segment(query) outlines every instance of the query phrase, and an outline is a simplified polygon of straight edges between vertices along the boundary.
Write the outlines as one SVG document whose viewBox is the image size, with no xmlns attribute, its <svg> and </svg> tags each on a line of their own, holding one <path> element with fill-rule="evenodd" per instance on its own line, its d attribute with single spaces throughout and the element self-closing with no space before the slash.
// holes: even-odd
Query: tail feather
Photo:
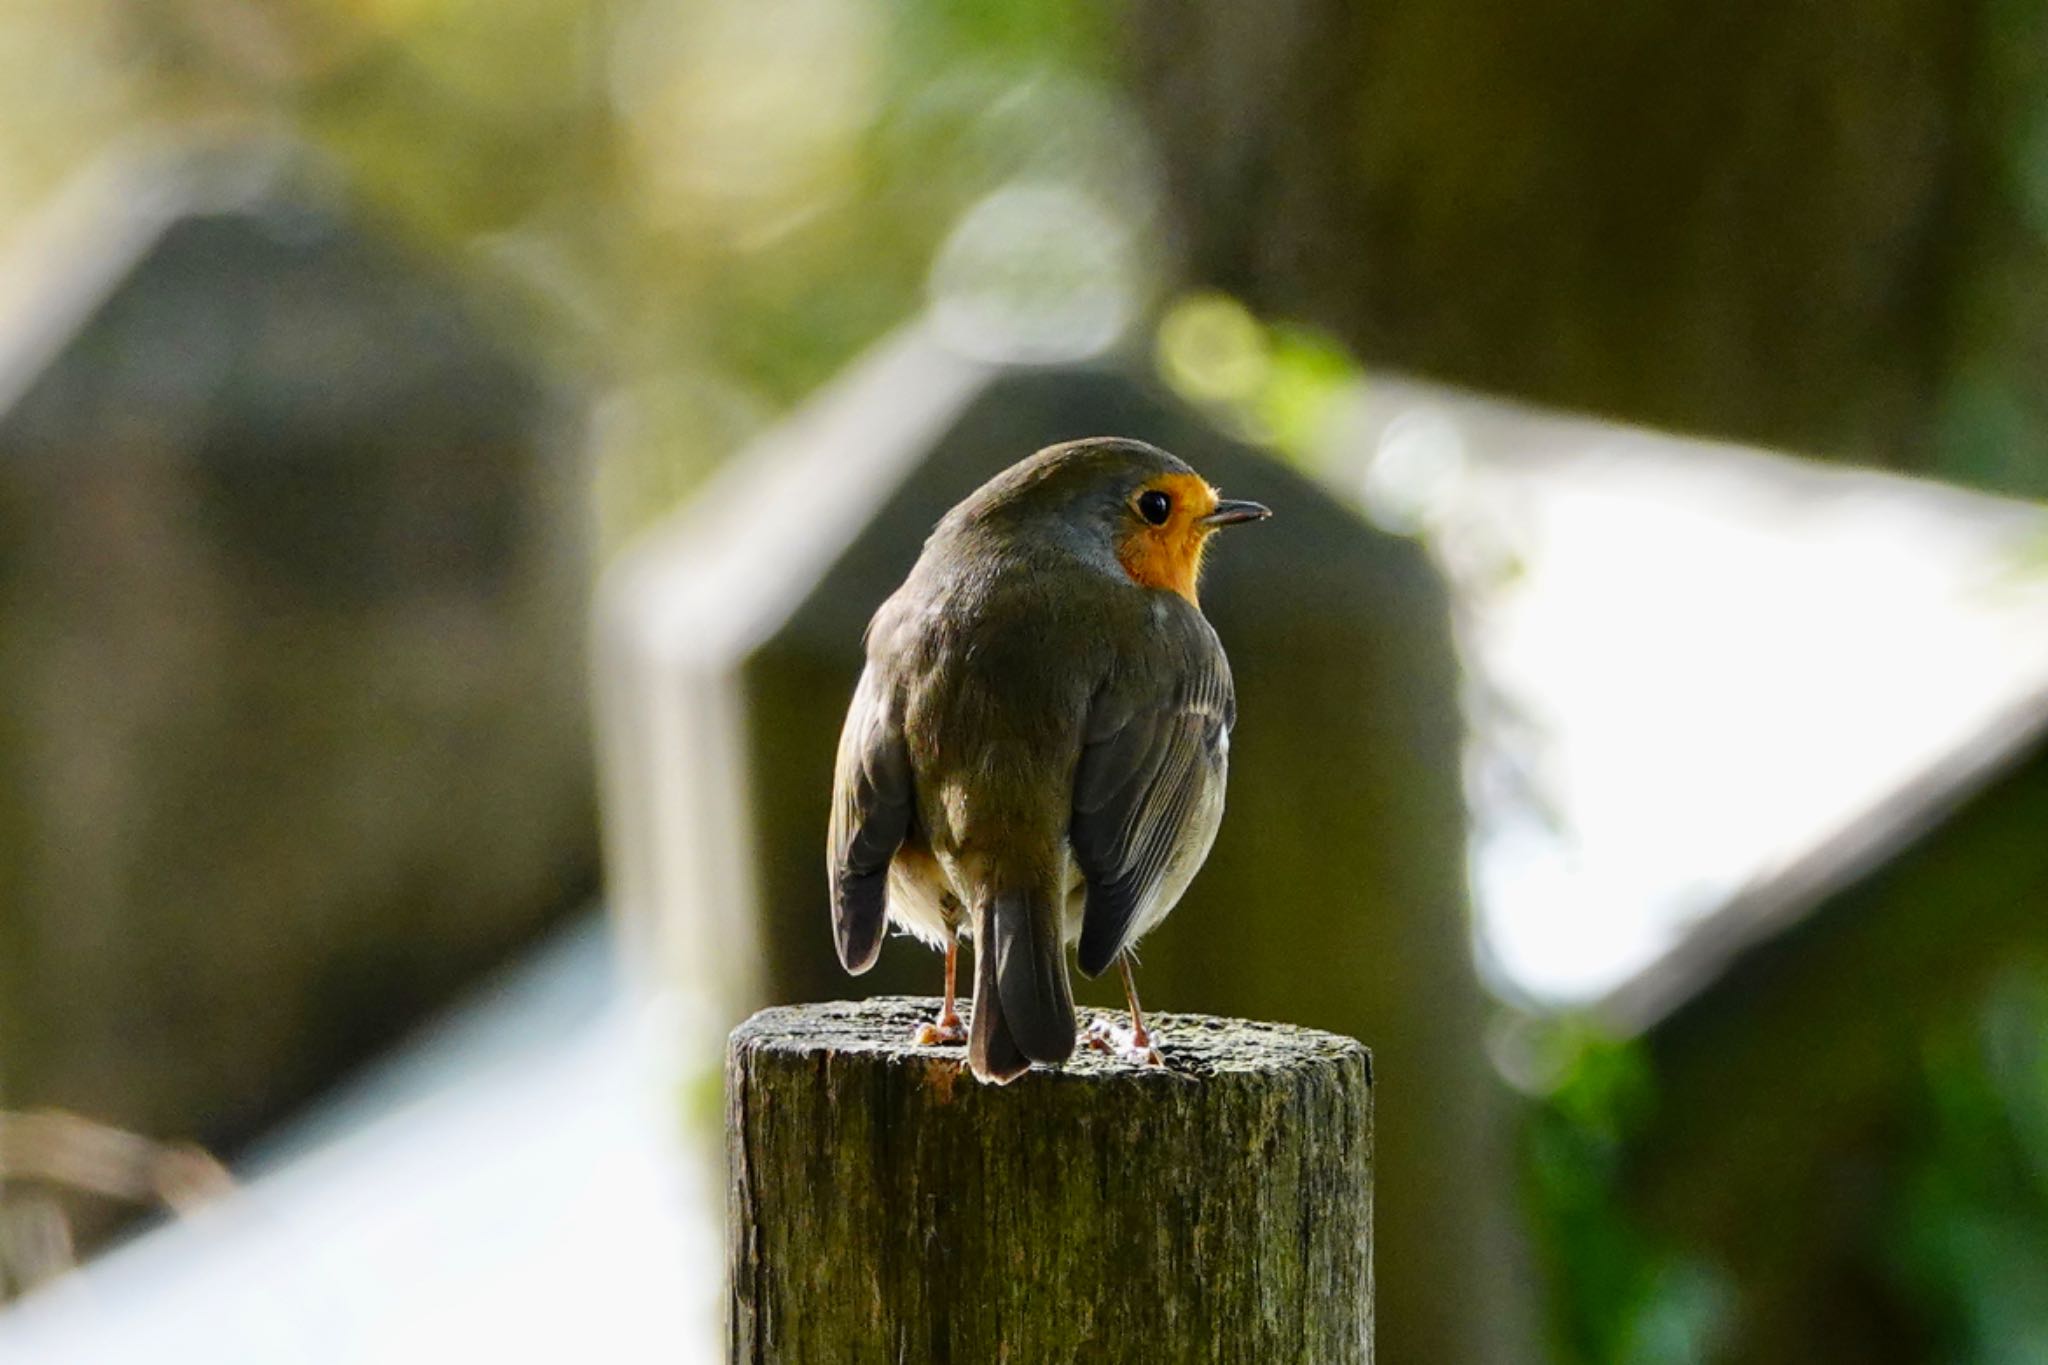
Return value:
<svg viewBox="0 0 2048 1365">
<path fill-rule="evenodd" d="M 1075 1017 L 1060 930 L 1059 907 L 1049 898 L 1001 892 L 980 902 L 975 909 L 975 1002 L 969 1042 L 969 1063 L 978 1079 L 1003 1083 L 1024 1072 L 1031 1062 L 1058 1063 L 1072 1056 L 1076 1041 Z"/>
<path fill-rule="evenodd" d="M 978 1080 L 1005 1085 L 1028 1070 L 1032 1061 L 1018 1046 L 1005 1021 L 998 987 L 994 955 L 977 948 L 975 998 L 971 1015 L 968 1052 L 969 1067 Z"/>
</svg>

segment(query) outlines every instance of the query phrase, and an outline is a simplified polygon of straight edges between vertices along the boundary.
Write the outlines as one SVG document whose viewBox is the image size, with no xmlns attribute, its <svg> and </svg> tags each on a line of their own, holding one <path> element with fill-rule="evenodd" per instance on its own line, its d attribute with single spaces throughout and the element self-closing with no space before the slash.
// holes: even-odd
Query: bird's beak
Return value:
<svg viewBox="0 0 2048 1365">
<path fill-rule="evenodd" d="M 1257 502 L 1244 500 L 1224 500 L 1219 502 L 1214 510 L 1200 519 L 1202 525 L 1212 528 L 1265 520 L 1273 514 L 1269 508 Z"/>
</svg>

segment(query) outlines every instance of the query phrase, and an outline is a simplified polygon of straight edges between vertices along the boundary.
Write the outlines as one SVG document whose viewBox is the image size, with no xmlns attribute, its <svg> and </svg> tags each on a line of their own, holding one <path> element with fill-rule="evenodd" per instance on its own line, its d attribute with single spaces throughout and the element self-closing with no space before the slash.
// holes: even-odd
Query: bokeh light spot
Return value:
<svg viewBox="0 0 2048 1365">
<path fill-rule="evenodd" d="M 1265 382 L 1269 363 L 1268 343 L 1259 323 L 1242 304 L 1225 294 L 1208 293 L 1191 296 L 1175 305 L 1161 322 L 1158 340 L 1159 364 L 1170 384 L 1194 401 L 1229 404 L 1250 398 Z"/>
</svg>

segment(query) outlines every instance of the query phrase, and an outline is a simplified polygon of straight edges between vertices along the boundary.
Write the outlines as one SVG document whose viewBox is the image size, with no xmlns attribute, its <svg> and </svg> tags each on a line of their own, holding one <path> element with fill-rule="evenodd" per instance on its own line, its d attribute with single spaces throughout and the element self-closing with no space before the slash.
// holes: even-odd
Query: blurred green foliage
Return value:
<svg viewBox="0 0 2048 1365">
<path fill-rule="evenodd" d="M 123 135 L 171 127 L 283 133 L 309 140 L 339 165 L 358 194 L 428 249 L 524 283 L 534 344 L 607 395 L 597 433 L 599 517 L 611 541 L 678 499 L 698 475 L 920 306 L 932 254 L 965 209 L 1020 172 L 1094 173 L 1087 139 L 1117 115 L 1097 84 L 1112 56 L 1107 13 L 1075 0 L 1020 6 L 866 0 L 280 0 L 20 0 L 0 11 L 0 240 L 74 169 Z"/>
<path fill-rule="evenodd" d="M 1927 1042 L 1923 1071 L 1900 1081 L 1909 1135 L 1883 1177 L 1895 1188 L 1889 1236 L 1867 1253 L 1887 1270 L 1910 1314 L 1931 1333 L 1941 1365 L 2041 1365 L 2048 1360 L 2048 968 L 2014 968 L 1950 1028 Z M 1641 1045 L 1611 1039 L 1588 1025 L 1559 1019 L 1538 1026 L 1538 1069 L 1555 1082 L 1527 1113 L 1524 1153 L 1534 1236 L 1547 1279 L 1553 1359 L 1566 1365 L 1714 1361 L 1738 1329 L 1740 1305 L 1710 1263 L 1647 1235 L 1624 1203 L 1628 1152 L 1656 1104 L 1657 1083 Z"/>
<path fill-rule="evenodd" d="M 1899 1281 L 1936 1334 L 1940 1361 L 1986 1365 L 2040 1365 L 2048 1360 L 2048 969 L 2015 969 L 1994 986 L 1981 1006 L 1947 1034 L 1930 1041 L 1914 1128 L 1898 1200 L 1893 1259 Z"/>
<path fill-rule="evenodd" d="M 2048 6 L 2037 0 L 1991 0 L 1967 12 L 1980 27 L 1966 93 L 1966 136 L 1980 144 L 1951 206 L 1963 229 L 1953 254 L 1964 263 L 1944 320 L 1947 355 L 1936 394 L 1929 455 L 1931 472 L 1962 482 L 2036 498 L 2048 497 L 2048 392 L 2040 383 L 2040 363 L 2048 326 L 2048 291 L 2041 287 L 2043 265 L 2048 262 L 2048 64 Z"/>
<path fill-rule="evenodd" d="M 1655 1080 L 1640 1045 L 1614 1040 L 1585 1022 L 1562 1017 L 1539 1025 L 1533 1047 L 1541 1054 L 1536 1065 L 1553 1083 L 1525 1117 L 1525 1169 L 1534 1243 L 1549 1287 L 1551 1357 L 1561 1365 L 1681 1365 L 1712 1360 L 1731 1320 L 1731 1293 L 1710 1264 L 1654 1242 L 1635 1222 L 1621 1200 L 1621 1178 L 1630 1139 L 1641 1130 L 1656 1101 Z"/>
</svg>

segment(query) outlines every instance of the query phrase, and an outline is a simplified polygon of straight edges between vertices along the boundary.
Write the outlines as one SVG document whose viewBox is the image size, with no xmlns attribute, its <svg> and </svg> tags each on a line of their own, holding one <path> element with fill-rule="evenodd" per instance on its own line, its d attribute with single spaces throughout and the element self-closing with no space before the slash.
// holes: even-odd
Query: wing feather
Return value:
<svg viewBox="0 0 2048 1365">
<path fill-rule="evenodd" d="M 1099 975 L 1182 892 L 1213 838 L 1227 766 L 1227 736 L 1234 719 L 1234 695 L 1227 662 L 1213 632 L 1192 608 L 1168 618 L 1165 649 L 1120 673 L 1120 683 L 1095 698 L 1077 770 L 1069 839 L 1087 889 L 1078 964 L 1089 976 Z"/>
<path fill-rule="evenodd" d="M 853 974 L 865 972 L 876 960 L 886 926 L 887 876 L 891 861 L 908 832 L 914 806 L 911 765 L 897 711 L 872 663 L 864 671 L 848 711 L 838 747 L 828 843 L 828 868 L 835 942 L 842 965 Z"/>
</svg>

